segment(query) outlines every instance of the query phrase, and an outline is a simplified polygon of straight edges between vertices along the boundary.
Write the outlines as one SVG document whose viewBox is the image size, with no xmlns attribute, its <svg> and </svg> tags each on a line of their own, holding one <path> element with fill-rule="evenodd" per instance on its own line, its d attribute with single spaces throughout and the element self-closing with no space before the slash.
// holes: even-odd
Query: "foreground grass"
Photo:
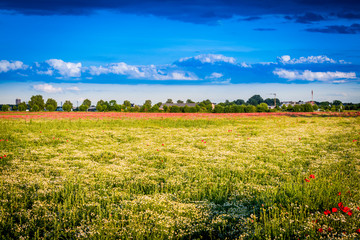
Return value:
<svg viewBox="0 0 360 240">
<path fill-rule="evenodd" d="M 0 239 L 232 239 L 330 239 L 350 239 L 359 238 L 360 218 L 360 157 L 359 144 L 360 122 L 358 117 L 315 117 L 256 117 L 232 119 L 180 119 L 64 120 L 0 120 L 0 130 L 0 156 L 7 155 L 0 160 Z M 339 201 L 350 210 L 338 207 Z M 332 213 L 325 215 L 324 211 L 330 209 Z"/>
</svg>

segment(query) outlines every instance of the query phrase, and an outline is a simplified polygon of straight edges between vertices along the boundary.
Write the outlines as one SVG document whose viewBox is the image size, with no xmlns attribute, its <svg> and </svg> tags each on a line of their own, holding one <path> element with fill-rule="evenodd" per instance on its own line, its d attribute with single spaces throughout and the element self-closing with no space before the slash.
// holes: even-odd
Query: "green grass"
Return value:
<svg viewBox="0 0 360 240">
<path fill-rule="evenodd" d="M 9 139 L 0 143 L 0 154 L 8 157 L 0 159 L 0 239 L 258 239 L 360 239 L 356 231 L 360 226 L 360 165 L 360 117 L 315 117 L 255 117 L 228 119 L 138 119 L 106 120 L 0 120 L 0 139 Z M 337 208 L 338 212 L 325 215 L 323 211 L 337 207 L 340 201 L 352 211 L 351 216 Z M 310 174 L 315 175 L 315 179 L 309 179 Z"/>
</svg>

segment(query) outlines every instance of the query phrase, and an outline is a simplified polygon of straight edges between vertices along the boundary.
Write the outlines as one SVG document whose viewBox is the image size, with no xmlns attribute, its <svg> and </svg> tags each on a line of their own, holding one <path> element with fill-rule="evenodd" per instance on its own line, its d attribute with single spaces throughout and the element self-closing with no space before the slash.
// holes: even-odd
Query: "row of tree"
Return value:
<svg viewBox="0 0 360 240">
<path fill-rule="evenodd" d="M 190 113 L 201 112 L 226 113 L 266 112 L 273 111 L 306 112 L 310 112 L 320 110 L 327 111 L 360 110 L 360 104 L 347 104 L 344 106 L 341 101 L 336 100 L 331 103 L 329 102 L 316 102 L 316 104 L 312 104 L 308 103 L 304 104 L 290 105 L 287 106 L 283 104 L 280 108 L 280 99 L 264 99 L 259 95 L 254 95 L 246 101 L 239 99 L 231 102 L 227 100 L 223 103 L 215 105 L 209 100 L 196 103 L 190 99 L 186 99 L 187 106 L 182 100 L 178 100 L 177 103 L 182 106 L 174 105 L 173 99 L 168 99 L 165 103 L 159 102 L 153 105 L 152 104 L 151 100 L 146 100 L 142 106 L 138 106 L 130 103 L 130 101 L 126 100 L 122 104 L 118 104 L 116 100 L 107 101 L 101 100 L 96 103 L 96 110 L 100 112 L 112 111 L 123 112 L 171 112 L 175 113 L 180 112 Z M 31 98 L 27 105 L 24 101 L 18 105 L 13 106 L 12 110 L 24 111 L 28 108 L 32 111 L 54 111 L 58 108 L 58 104 L 55 99 L 50 98 L 45 102 L 41 95 L 31 96 Z M 68 99 L 62 106 L 62 111 L 87 111 L 92 103 L 89 99 L 85 99 L 79 108 L 74 108 L 72 103 Z M 4 104 L 1 109 L 4 111 L 9 111 L 9 106 Z M 269 109 L 269 106 L 273 106 L 276 102 L 276 107 Z"/>
</svg>

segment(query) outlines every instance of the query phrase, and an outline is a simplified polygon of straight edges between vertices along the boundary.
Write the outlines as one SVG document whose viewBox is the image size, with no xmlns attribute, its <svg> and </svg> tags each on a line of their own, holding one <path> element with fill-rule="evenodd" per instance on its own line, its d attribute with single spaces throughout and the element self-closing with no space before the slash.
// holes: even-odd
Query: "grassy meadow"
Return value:
<svg viewBox="0 0 360 240">
<path fill-rule="evenodd" d="M 264 116 L 196 119 L 175 118 L 71 119 L 0 119 L 0 239 L 360 239 L 360 117 L 320 116 Z"/>
</svg>

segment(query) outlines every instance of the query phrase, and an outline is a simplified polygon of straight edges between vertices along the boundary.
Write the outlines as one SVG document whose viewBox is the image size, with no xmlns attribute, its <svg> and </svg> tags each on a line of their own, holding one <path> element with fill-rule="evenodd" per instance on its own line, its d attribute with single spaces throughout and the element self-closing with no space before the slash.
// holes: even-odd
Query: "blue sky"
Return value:
<svg viewBox="0 0 360 240">
<path fill-rule="evenodd" d="M 110 0 L 100 1 L 51 1 L 37 0 L 29 2 L 24 0 L 1 0 L 0 5 L 0 86 L 4 93 L 0 95 L 0 103 L 13 103 L 17 97 L 27 102 L 32 95 L 41 94 L 46 98 L 51 97 L 60 102 L 68 99 L 75 103 L 89 97 L 92 101 L 114 99 L 121 102 L 127 99 L 140 104 L 148 98 L 154 101 L 164 101 L 168 98 L 185 100 L 189 98 L 196 100 L 210 99 L 215 102 L 248 98 L 255 94 L 261 94 L 265 99 L 270 92 L 276 92 L 280 100 L 309 100 L 311 89 L 315 94 L 315 99 L 320 101 L 337 99 L 347 102 L 360 102 L 360 2 L 351 0 L 322 2 L 318 0 L 276 1 L 202 1 L 198 0 L 188 1 L 121 1 Z"/>
</svg>

